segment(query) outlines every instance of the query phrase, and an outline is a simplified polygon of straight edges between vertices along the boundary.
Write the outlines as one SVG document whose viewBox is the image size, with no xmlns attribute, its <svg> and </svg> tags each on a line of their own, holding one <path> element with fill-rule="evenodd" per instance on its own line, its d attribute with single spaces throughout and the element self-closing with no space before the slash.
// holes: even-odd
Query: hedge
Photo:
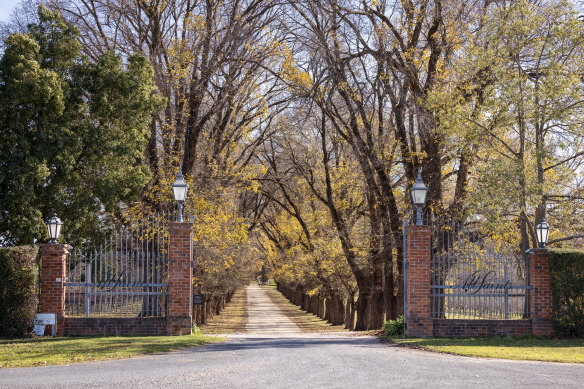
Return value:
<svg viewBox="0 0 584 389">
<path fill-rule="evenodd" d="M 554 249 L 549 251 L 550 266 L 552 282 L 552 288 L 554 300 L 554 319 L 559 335 L 573 337 L 575 336 L 580 337 L 584 337 L 584 251 L 579 250 L 561 249 Z"/>
<path fill-rule="evenodd" d="M 38 252 L 38 247 L 30 246 L 21 246 L 19 247 L 0 248 L 0 337 L 9 338 L 31 336 L 33 328 L 34 318 L 38 306 L 39 268 L 37 260 Z"/>
</svg>

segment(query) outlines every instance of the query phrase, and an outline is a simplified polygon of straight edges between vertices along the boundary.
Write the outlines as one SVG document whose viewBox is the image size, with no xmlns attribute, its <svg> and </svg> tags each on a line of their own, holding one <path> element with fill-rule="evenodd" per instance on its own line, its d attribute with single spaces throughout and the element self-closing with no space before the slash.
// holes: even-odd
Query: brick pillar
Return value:
<svg viewBox="0 0 584 389">
<path fill-rule="evenodd" d="M 64 336 L 65 306 L 65 296 L 64 283 L 66 275 L 66 258 L 68 251 L 65 245 L 57 244 L 44 244 L 41 249 L 41 296 L 40 300 L 42 313 L 55 313 L 57 322 L 57 336 Z"/>
<path fill-rule="evenodd" d="M 529 270 L 530 284 L 532 288 L 530 295 L 530 313 L 532 320 L 532 332 L 533 336 L 554 336 L 556 333 L 553 323 L 553 307 L 551 283 L 551 277 L 549 264 L 548 249 L 534 249 L 529 252 Z"/>
<path fill-rule="evenodd" d="M 171 223 L 169 231 L 170 235 L 169 254 L 169 287 L 168 306 L 168 331 L 170 335 L 187 335 L 192 333 L 192 269 L 191 265 L 192 261 L 192 223 Z"/>
<path fill-rule="evenodd" d="M 427 338 L 433 336 L 433 320 L 431 317 L 431 302 L 430 298 L 431 290 L 431 228 L 428 226 L 410 226 L 407 231 L 407 303 L 406 326 L 406 335 L 410 336 Z"/>
</svg>

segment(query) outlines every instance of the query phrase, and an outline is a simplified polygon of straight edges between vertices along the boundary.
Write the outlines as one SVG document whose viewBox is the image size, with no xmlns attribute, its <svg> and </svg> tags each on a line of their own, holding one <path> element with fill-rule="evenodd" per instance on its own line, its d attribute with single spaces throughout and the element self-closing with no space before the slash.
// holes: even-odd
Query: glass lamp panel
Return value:
<svg viewBox="0 0 584 389">
<path fill-rule="evenodd" d="M 55 214 L 49 221 L 47 224 L 49 236 L 51 240 L 56 240 L 59 238 L 61 231 L 63 223 L 62 222 Z"/>
<path fill-rule="evenodd" d="M 425 186 L 420 173 L 418 171 L 418 176 L 412 188 L 411 187 L 411 192 L 412 198 L 414 205 L 418 206 L 422 206 L 425 202 L 427 191 L 427 187 Z"/>
<path fill-rule="evenodd" d="M 50 223 L 46 226 L 48 227 L 49 238 L 52 240 L 56 239 L 56 235 L 57 225 L 55 224 Z"/>
<path fill-rule="evenodd" d="M 423 205 L 425 202 L 426 193 L 427 193 L 425 188 L 422 189 L 414 187 L 411 191 L 412 195 L 413 203 L 416 205 Z"/>
<path fill-rule="evenodd" d="M 549 225 L 544 221 L 541 222 L 541 223 L 537 225 L 536 230 L 539 242 L 540 243 L 545 245 L 547 243 L 549 235 Z"/>
<path fill-rule="evenodd" d="M 177 179 L 173 185 L 172 188 L 173 186 L 174 197 L 176 201 L 183 201 L 186 199 L 187 187 L 187 186 L 185 182 L 181 177 L 181 179 Z"/>
</svg>

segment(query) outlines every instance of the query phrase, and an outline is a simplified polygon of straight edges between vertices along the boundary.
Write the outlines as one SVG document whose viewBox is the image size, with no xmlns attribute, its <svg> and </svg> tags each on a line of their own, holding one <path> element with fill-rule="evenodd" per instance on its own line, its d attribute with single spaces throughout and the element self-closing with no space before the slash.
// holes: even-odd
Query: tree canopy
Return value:
<svg viewBox="0 0 584 389">
<path fill-rule="evenodd" d="M 27 34 L 13 34 L 7 37 L 5 50 L 0 61 L 0 173 L 1 198 L 0 233 L 4 244 L 23 244 L 47 238 L 45 222 L 55 211 L 67 224 L 66 233 L 70 242 L 91 236 L 101 229 L 106 221 L 102 215 L 118 211 L 121 203 L 135 201 L 150 176 L 148 169 L 140 163 L 147 140 L 147 130 L 153 113 L 160 109 L 163 99 L 157 95 L 151 67 L 142 55 L 129 56 L 125 64 L 121 57 L 110 52 L 103 53 L 96 62 L 89 61 L 81 52 L 78 29 L 66 24 L 60 15 L 41 6 L 39 10 L 39 22 L 29 25 Z"/>
</svg>

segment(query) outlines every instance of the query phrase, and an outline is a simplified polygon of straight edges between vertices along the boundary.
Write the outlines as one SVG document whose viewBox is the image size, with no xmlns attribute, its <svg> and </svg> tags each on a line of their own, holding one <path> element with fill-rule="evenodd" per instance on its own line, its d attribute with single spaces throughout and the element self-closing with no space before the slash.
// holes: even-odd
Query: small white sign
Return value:
<svg viewBox="0 0 584 389">
<path fill-rule="evenodd" d="M 37 325 L 55 325 L 56 323 L 56 315 L 51 313 L 39 313 L 41 314 L 36 314 L 35 317 L 34 324 Z"/>
<path fill-rule="evenodd" d="M 56 314 L 52 313 L 41 313 L 35 315 L 34 324 L 34 333 L 38 336 L 43 336 L 45 331 L 45 325 L 52 325 L 52 336 L 56 336 Z"/>
</svg>

